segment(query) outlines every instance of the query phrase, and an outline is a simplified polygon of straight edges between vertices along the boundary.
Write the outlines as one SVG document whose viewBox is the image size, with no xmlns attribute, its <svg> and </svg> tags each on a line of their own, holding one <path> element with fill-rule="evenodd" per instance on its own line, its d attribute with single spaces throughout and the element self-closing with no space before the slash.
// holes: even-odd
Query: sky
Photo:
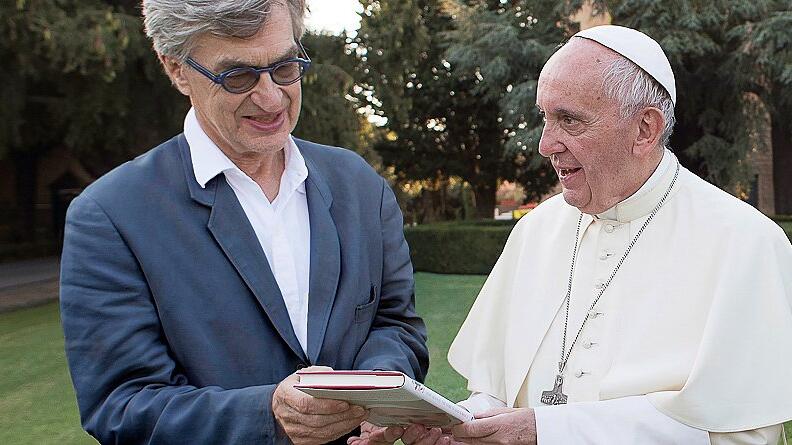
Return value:
<svg viewBox="0 0 792 445">
<path fill-rule="evenodd" d="M 338 34 L 345 30 L 349 32 L 356 31 L 359 27 L 360 16 L 357 14 L 363 10 L 358 0 L 308 0 L 307 2 L 310 12 L 306 17 L 306 25 L 309 31 L 323 31 Z"/>
</svg>

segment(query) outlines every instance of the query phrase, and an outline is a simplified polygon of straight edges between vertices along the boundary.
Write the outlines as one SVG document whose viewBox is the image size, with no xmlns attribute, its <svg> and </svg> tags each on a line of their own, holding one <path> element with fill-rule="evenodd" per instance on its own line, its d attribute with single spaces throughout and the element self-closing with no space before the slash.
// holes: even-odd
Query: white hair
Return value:
<svg viewBox="0 0 792 445">
<path fill-rule="evenodd" d="M 256 34 L 265 23 L 273 4 L 287 5 L 292 20 L 294 37 L 299 40 L 304 33 L 305 0 L 143 0 L 142 8 L 146 35 L 152 39 L 155 51 L 162 55 L 170 56 L 182 61 L 188 57 L 195 45 L 197 38 L 207 33 L 215 36 L 226 37 L 247 38 Z"/>
<path fill-rule="evenodd" d="M 603 91 L 606 96 L 619 102 L 620 106 L 621 117 L 625 118 L 633 116 L 645 107 L 654 107 L 660 110 L 664 118 L 664 127 L 660 139 L 660 146 L 666 147 L 672 134 L 675 121 L 674 104 L 669 93 L 658 82 L 632 61 L 621 56 L 615 60 L 604 70 Z"/>
</svg>

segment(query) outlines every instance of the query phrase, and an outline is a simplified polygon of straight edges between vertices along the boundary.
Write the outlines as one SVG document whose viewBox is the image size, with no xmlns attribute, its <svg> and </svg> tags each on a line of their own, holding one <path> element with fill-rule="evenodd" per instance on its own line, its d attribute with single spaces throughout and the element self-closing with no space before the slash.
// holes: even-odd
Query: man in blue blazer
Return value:
<svg viewBox="0 0 792 445">
<path fill-rule="evenodd" d="M 61 309 L 67 355 L 84 428 L 102 443 L 208 444 L 294 442 L 302 445 L 340 441 L 366 419 L 365 411 L 342 402 L 314 399 L 294 389 L 297 369 L 317 365 L 340 369 L 393 369 L 423 380 L 428 366 L 425 326 L 414 310 L 412 269 L 398 205 L 387 184 L 355 153 L 291 138 L 300 110 L 300 79 L 311 62 L 298 40 L 303 32 L 304 0 L 145 0 L 143 6 L 147 31 L 171 81 L 193 102 L 183 133 L 109 173 L 86 189 L 70 206 L 66 226 L 61 276 Z"/>
</svg>

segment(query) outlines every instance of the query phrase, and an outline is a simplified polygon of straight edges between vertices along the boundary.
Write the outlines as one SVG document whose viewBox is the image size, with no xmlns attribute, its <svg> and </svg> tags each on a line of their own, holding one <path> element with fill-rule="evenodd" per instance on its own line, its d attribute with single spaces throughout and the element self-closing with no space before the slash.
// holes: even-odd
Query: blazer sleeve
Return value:
<svg viewBox="0 0 792 445">
<path fill-rule="evenodd" d="M 415 306 L 413 271 L 408 246 L 404 237 L 402 215 L 394 194 L 383 178 L 380 213 L 383 263 L 379 304 L 370 331 L 355 360 L 355 369 L 377 369 L 398 370 L 420 381 L 424 380 L 428 367 L 429 359 L 426 344 L 426 328 L 423 321 L 416 313 Z"/>
<path fill-rule="evenodd" d="M 60 303 L 66 353 L 84 428 L 102 443 L 132 444 L 151 443 L 272 443 L 281 440 L 271 409 L 271 400 L 275 385 L 231 389 L 193 386 L 170 355 L 167 342 L 163 335 L 155 304 L 143 273 L 133 253 L 110 218 L 97 202 L 84 193 L 71 204 L 67 217 L 61 267 Z"/>
</svg>

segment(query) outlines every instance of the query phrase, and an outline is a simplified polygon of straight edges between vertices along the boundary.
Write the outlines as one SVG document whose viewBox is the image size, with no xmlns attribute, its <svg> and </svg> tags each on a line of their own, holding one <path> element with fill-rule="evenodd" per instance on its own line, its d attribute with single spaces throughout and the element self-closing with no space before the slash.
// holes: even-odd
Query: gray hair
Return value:
<svg viewBox="0 0 792 445">
<path fill-rule="evenodd" d="M 625 118 L 633 116 L 645 107 L 654 107 L 660 110 L 664 118 L 664 126 L 660 141 L 661 147 L 666 147 L 673 132 L 673 128 L 675 123 L 674 104 L 669 93 L 658 82 L 632 61 L 624 57 L 620 56 L 609 65 L 604 71 L 603 89 L 606 96 L 619 102 L 620 106 L 621 117 Z"/>
<path fill-rule="evenodd" d="M 249 38 L 256 34 L 265 23 L 273 4 L 287 5 L 291 17 L 295 39 L 300 39 L 304 33 L 305 0 L 144 0 L 142 5 L 146 35 L 152 39 L 155 51 L 160 54 L 173 57 L 181 61 L 186 59 L 194 48 L 197 38 L 203 35 L 208 34 L 221 37 Z"/>
</svg>

